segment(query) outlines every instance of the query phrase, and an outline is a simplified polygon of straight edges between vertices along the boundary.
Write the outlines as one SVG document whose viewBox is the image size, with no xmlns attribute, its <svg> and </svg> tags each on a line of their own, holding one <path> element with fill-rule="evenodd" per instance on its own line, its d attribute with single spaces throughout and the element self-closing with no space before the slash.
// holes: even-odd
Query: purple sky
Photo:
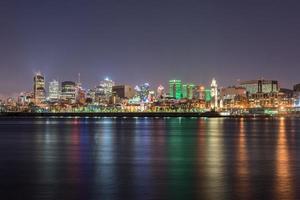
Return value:
<svg viewBox="0 0 300 200">
<path fill-rule="evenodd" d="M 204 1 L 196 0 L 192 1 L 186 0 L 97 0 L 86 1 L 72 0 L 67 1 L 59 0 L 44 1 L 38 0 L 1 0 L 0 5 L 0 94 L 6 95 L 25 90 L 29 91 L 32 87 L 32 77 L 35 71 L 39 70 L 45 74 L 48 82 L 54 78 L 61 80 L 76 80 L 80 71 L 84 87 L 92 87 L 105 77 L 109 76 L 118 83 L 138 84 L 144 82 L 150 82 L 154 87 L 161 83 L 165 85 L 169 79 L 181 79 L 185 82 L 203 83 L 207 85 L 214 76 L 222 87 L 235 84 L 237 79 L 255 79 L 263 77 L 267 79 L 278 79 L 283 87 L 290 87 L 294 84 L 299 82 L 300 68 L 300 1 L 278 0 L 208 0 Z"/>
</svg>

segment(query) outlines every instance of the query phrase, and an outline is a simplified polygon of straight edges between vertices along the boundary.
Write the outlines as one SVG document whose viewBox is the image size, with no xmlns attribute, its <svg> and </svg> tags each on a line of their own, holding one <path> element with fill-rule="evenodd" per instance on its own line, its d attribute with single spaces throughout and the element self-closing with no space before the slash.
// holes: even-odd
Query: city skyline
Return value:
<svg viewBox="0 0 300 200">
<path fill-rule="evenodd" d="M 94 81 L 94 84 L 89 85 L 85 84 L 84 80 L 82 80 L 82 73 L 77 73 L 77 78 L 75 77 L 70 79 L 62 78 L 47 78 L 46 74 L 39 70 L 32 74 L 32 75 L 31 79 L 25 81 L 25 86 L 28 82 L 30 83 L 30 87 L 19 91 L 10 91 L 10 93 L 5 94 L 0 92 L 0 98 L 17 97 L 23 92 L 34 92 L 32 85 L 34 82 L 34 78 L 36 75 L 40 75 L 44 77 L 45 85 L 45 90 L 48 94 L 49 92 L 49 87 L 53 81 L 59 82 L 58 83 L 60 88 L 62 83 L 66 81 L 70 81 L 76 83 L 80 83 L 83 89 L 88 90 L 88 89 L 92 89 L 100 85 L 103 80 L 110 80 L 114 81 L 116 85 L 126 85 L 137 86 L 144 83 L 148 83 L 151 85 L 149 85 L 152 90 L 156 90 L 158 87 L 163 86 L 167 89 L 166 91 L 170 92 L 168 86 L 170 81 L 175 80 L 179 80 L 186 84 L 192 84 L 199 85 L 207 87 L 210 87 L 211 81 L 211 80 L 216 78 L 215 77 L 209 78 L 208 82 L 204 83 L 203 81 L 194 82 L 192 81 L 175 78 L 176 79 L 162 80 L 158 83 L 160 84 L 154 84 L 150 81 L 152 80 L 146 81 L 146 80 L 133 84 L 128 80 L 127 82 L 121 82 L 117 80 L 112 79 L 110 76 L 104 76 L 100 79 Z M 240 86 L 240 83 L 244 81 L 255 80 L 277 80 L 275 79 L 266 79 L 265 77 L 261 77 L 256 79 L 254 78 L 246 80 L 241 80 L 239 79 L 232 83 L 233 84 L 226 85 L 222 85 L 219 80 L 215 80 L 218 82 L 220 88 L 223 88 L 235 86 Z M 297 82 L 293 83 L 290 87 L 283 87 L 280 81 L 280 79 L 278 85 L 279 83 L 280 88 L 294 89 L 292 87 L 300 83 Z"/>
<path fill-rule="evenodd" d="M 31 88 L 31 83 L 28 81 L 37 70 L 41 70 L 49 81 L 53 79 L 76 80 L 77 73 L 81 72 L 83 81 L 87 87 L 91 87 L 106 76 L 121 83 L 126 83 L 134 85 L 147 81 L 155 85 L 167 85 L 167 80 L 176 79 L 197 83 L 208 84 L 214 76 L 222 86 L 233 85 L 237 79 L 243 80 L 264 78 L 280 80 L 281 86 L 290 88 L 298 82 L 300 55 L 300 48 L 299 41 L 300 29 L 298 23 L 300 3 L 295 1 L 245 1 L 241 2 L 233 1 L 166 1 L 162 2 L 138 1 L 116 2 L 87 2 L 76 0 L 71 2 L 54 0 L 50 2 L 31 1 L 13 1 L 1 2 L 0 22 L 3 29 L 0 34 L 0 66 L 2 70 L 0 77 L 0 95 L 11 95 L 12 91 L 18 92 Z"/>
</svg>

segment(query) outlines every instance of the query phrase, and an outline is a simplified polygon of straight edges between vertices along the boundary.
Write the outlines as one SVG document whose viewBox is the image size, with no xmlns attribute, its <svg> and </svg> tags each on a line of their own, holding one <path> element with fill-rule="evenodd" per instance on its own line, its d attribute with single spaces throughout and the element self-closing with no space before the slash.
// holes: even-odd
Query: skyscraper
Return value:
<svg viewBox="0 0 300 200">
<path fill-rule="evenodd" d="M 195 87 L 195 85 L 193 84 L 183 84 L 182 87 L 182 98 L 192 99 L 193 98 L 193 94 Z"/>
<path fill-rule="evenodd" d="M 112 88 L 115 84 L 116 83 L 108 78 L 103 79 L 105 80 L 100 81 L 100 87 L 102 88 L 104 96 L 109 97 L 112 95 Z"/>
<path fill-rule="evenodd" d="M 169 83 L 169 90 L 170 96 L 177 99 L 181 99 L 182 97 L 182 84 L 181 80 L 170 80 Z"/>
<path fill-rule="evenodd" d="M 44 75 L 43 77 L 41 73 L 37 73 L 34 77 L 34 100 L 37 105 L 40 104 L 45 101 L 45 80 Z"/>
<path fill-rule="evenodd" d="M 215 78 L 212 79 L 211 88 L 211 95 L 212 99 L 211 104 L 211 108 L 214 109 L 218 108 L 218 88 L 217 83 L 215 79 Z"/>
<path fill-rule="evenodd" d="M 64 81 L 63 83 L 62 81 L 61 88 L 61 99 L 69 102 L 70 103 L 75 103 L 76 97 L 76 83 L 72 81 Z"/>
<path fill-rule="evenodd" d="M 54 80 L 50 82 L 49 85 L 49 100 L 52 101 L 57 101 L 59 99 L 60 95 L 59 86 L 59 82 L 55 80 Z"/>
</svg>

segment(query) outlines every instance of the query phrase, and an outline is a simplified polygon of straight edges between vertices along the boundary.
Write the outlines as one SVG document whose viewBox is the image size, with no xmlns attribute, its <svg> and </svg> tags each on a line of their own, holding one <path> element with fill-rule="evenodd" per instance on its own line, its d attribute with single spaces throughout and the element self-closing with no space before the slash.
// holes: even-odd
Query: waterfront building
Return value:
<svg viewBox="0 0 300 200">
<path fill-rule="evenodd" d="M 247 97 L 249 101 L 249 106 L 252 108 L 261 108 L 259 107 L 266 108 L 271 108 L 278 107 L 280 103 L 279 102 L 279 90 L 280 90 L 278 81 L 276 80 L 253 80 L 251 81 L 244 81 L 240 83 L 240 86 L 245 88 L 247 92 Z"/>
<path fill-rule="evenodd" d="M 213 109 L 217 109 L 218 107 L 218 88 L 216 80 L 213 77 L 211 84 L 211 99 L 212 97 L 211 104 L 211 108 Z"/>
<path fill-rule="evenodd" d="M 169 93 L 170 97 L 177 99 L 181 99 L 182 97 L 182 84 L 181 80 L 170 80 L 169 83 Z"/>
<path fill-rule="evenodd" d="M 34 77 L 34 84 L 33 88 L 34 94 L 34 100 L 37 105 L 38 105 L 44 102 L 45 100 L 45 80 L 44 76 L 41 73 L 37 73 Z"/>
<path fill-rule="evenodd" d="M 245 88 L 249 97 L 250 96 L 253 94 L 262 93 L 275 93 L 279 91 L 279 84 L 277 80 L 252 80 L 248 81 L 244 81 L 240 83 L 240 86 Z"/>
<path fill-rule="evenodd" d="M 219 107 L 223 107 L 227 109 L 230 108 L 230 109 L 235 108 L 246 108 L 248 105 L 247 97 L 246 93 L 246 89 L 242 87 L 238 86 L 229 86 L 231 87 L 221 88 L 220 91 L 220 104 L 222 104 L 223 105 Z"/>
<path fill-rule="evenodd" d="M 245 97 L 245 99 L 247 95 L 246 89 L 244 87 L 236 86 L 229 86 L 231 87 L 221 88 L 220 91 L 220 95 L 221 99 L 225 100 L 229 99 L 230 100 L 234 100 L 235 97 L 240 96 Z"/>
<path fill-rule="evenodd" d="M 70 103 L 75 103 L 76 99 L 76 83 L 72 81 L 65 81 L 61 83 L 61 99 Z"/>
<path fill-rule="evenodd" d="M 50 82 L 49 85 L 49 100 L 52 102 L 58 101 L 60 97 L 60 95 L 59 82 L 56 80 L 54 80 Z"/>
<path fill-rule="evenodd" d="M 133 87 L 129 85 L 116 85 L 112 87 L 112 91 L 113 95 L 115 95 L 120 98 L 123 99 L 130 99 L 134 97 L 135 93 L 135 91 Z"/>
</svg>

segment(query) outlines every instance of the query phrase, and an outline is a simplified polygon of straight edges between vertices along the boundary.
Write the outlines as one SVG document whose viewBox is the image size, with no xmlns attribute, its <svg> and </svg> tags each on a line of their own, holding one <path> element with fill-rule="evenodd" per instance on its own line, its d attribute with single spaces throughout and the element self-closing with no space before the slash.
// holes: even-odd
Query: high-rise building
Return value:
<svg viewBox="0 0 300 200">
<path fill-rule="evenodd" d="M 75 95 L 76 103 L 80 104 L 84 104 L 86 99 L 86 91 L 82 88 L 81 79 L 80 72 L 78 75 L 78 82 L 77 80 L 75 91 L 76 89 Z"/>
<path fill-rule="evenodd" d="M 182 87 L 182 98 L 193 99 L 193 95 L 195 87 L 195 85 L 193 84 L 183 84 Z"/>
<path fill-rule="evenodd" d="M 176 99 L 181 99 L 182 97 L 182 84 L 181 80 L 170 80 L 169 83 L 169 91 L 170 97 L 172 97 Z"/>
<path fill-rule="evenodd" d="M 211 104 L 211 108 L 214 109 L 218 108 L 218 88 L 217 83 L 215 79 L 215 78 L 212 79 L 211 88 L 211 95 L 212 99 Z"/>
<path fill-rule="evenodd" d="M 133 87 L 129 85 L 117 85 L 112 87 L 112 93 L 120 98 L 125 99 L 123 98 L 129 99 L 133 98 L 135 94 L 135 91 Z"/>
<path fill-rule="evenodd" d="M 115 84 L 116 83 L 108 78 L 106 78 L 100 82 L 100 87 L 102 88 L 104 96 L 109 97 L 112 95 L 112 88 Z"/>
<path fill-rule="evenodd" d="M 34 77 L 34 100 L 36 104 L 40 104 L 45 101 L 45 80 L 44 76 L 40 73 L 37 73 Z"/>
<path fill-rule="evenodd" d="M 60 94 L 59 86 L 59 82 L 56 80 L 54 80 L 50 82 L 49 85 L 49 100 L 51 101 L 55 101 L 59 100 Z"/>
<path fill-rule="evenodd" d="M 72 81 L 65 81 L 61 83 L 61 99 L 69 102 L 70 103 L 75 103 L 76 99 L 76 83 Z"/>
</svg>

